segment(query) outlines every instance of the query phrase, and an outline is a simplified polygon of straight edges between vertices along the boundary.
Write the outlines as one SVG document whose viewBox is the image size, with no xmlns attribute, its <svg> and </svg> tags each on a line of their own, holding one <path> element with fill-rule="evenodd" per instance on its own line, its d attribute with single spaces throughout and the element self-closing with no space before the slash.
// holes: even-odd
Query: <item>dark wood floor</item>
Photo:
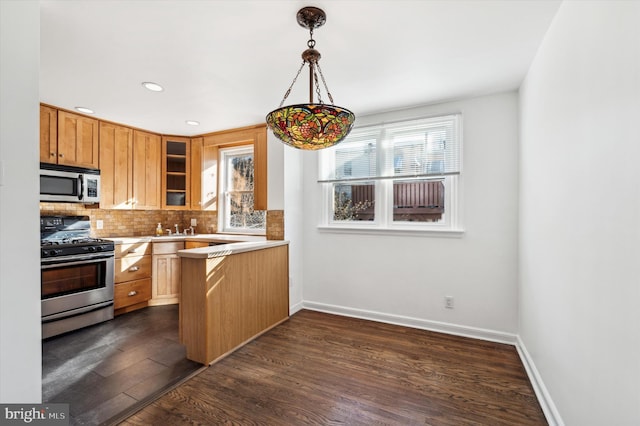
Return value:
<svg viewBox="0 0 640 426">
<path fill-rule="evenodd" d="M 143 406 L 159 394 L 200 369 L 201 365 L 186 359 L 184 346 L 178 343 L 178 305 L 151 307 L 119 316 L 112 320 L 43 341 L 43 402 L 69 403 L 70 425 L 93 425 L 115 423 Z"/>
<path fill-rule="evenodd" d="M 547 425 L 514 346 L 488 342 L 303 310 L 284 323 L 178 386 L 122 423 L 123 425 L 234 424 L 250 425 L 331 424 L 366 425 L 380 424 L 403 425 Z"/>
</svg>

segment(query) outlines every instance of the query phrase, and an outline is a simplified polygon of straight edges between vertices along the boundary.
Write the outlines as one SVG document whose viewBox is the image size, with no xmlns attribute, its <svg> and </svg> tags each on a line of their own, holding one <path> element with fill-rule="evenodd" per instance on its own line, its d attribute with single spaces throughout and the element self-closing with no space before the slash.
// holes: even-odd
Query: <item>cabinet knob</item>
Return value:
<svg viewBox="0 0 640 426">
<path fill-rule="evenodd" d="M 55 153 L 53 152 L 50 153 L 51 157 L 55 157 Z"/>
<path fill-rule="evenodd" d="M 65 156 L 63 154 L 59 154 L 59 157 L 62 158 Z"/>
<path fill-rule="evenodd" d="M 133 296 L 137 295 L 137 291 L 133 290 L 134 291 L 130 291 L 128 294 L 128 296 Z"/>
<path fill-rule="evenodd" d="M 129 267 L 129 272 L 135 272 L 139 270 L 140 268 L 138 266 L 134 266 L 130 268 Z"/>
</svg>

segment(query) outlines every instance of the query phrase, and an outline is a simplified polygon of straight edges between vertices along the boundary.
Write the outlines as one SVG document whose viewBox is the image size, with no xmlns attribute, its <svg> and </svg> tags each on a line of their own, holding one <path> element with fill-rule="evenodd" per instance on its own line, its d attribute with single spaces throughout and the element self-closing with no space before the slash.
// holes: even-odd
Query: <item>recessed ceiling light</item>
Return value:
<svg viewBox="0 0 640 426">
<path fill-rule="evenodd" d="M 163 87 L 156 83 L 152 82 L 143 82 L 142 85 L 147 89 L 151 91 L 159 92 L 164 90 Z"/>
<path fill-rule="evenodd" d="M 190 120 L 185 120 L 186 124 L 193 126 L 198 126 L 200 123 L 198 121 Z"/>
<path fill-rule="evenodd" d="M 90 114 L 94 114 L 94 111 L 88 108 L 84 107 L 83 107 L 77 106 L 79 107 L 75 107 L 76 110 L 83 113 Z"/>
</svg>

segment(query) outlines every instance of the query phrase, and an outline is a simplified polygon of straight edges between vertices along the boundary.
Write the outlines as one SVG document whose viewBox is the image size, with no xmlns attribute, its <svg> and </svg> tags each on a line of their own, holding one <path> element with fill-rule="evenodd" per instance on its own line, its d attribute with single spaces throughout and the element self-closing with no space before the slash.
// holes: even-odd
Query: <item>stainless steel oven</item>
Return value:
<svg viewBox="0 0 640 426">
<path fill-rule="evenodd" d="M 88 217 L 66 216 L 43 216 L 41 220 L 41 287 L 42 337 L 47 338 L 113 318 L 114 276 L 114 242 L 89 237 L 90 222 Z"/>
</svg>

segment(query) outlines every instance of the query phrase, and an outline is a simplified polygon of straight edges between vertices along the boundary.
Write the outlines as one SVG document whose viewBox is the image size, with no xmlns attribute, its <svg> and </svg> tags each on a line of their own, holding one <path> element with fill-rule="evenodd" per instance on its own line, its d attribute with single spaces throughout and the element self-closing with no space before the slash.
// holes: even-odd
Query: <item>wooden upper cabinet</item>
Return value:
<svg viewBox="0 0 640 426">
<path fill-rule="evenodd" d="M 218 191 L 218 153 L 219 149 L 217 145 L 209 143 L 204 143 L 203 140 L 202 160 L 201 183 L 201 204 L 200 208 L 203 210 L 213 211 L 217 211 Z"/>
<path fill-rule="evenodd" d="M 191 166 L 190 173 L 191 177 L 190 188 L 190 200 L 191 210 L 200 210 L 202 207 L 202 162 L 203 137 L 198 137 L 196 138 L 191 138 L 190 143 L 191 152 L 190 159 Z"/>
<path fill-rule="evenodd" d="M 202 209 L 215 210 L 217 198 L 218 152 L 220 148 L 247 145 L 253 145 L 254 151 L 254 210 L 267 210 L 267 134 L 266 125 L 255 126 L 212 133 L 205 136 L 203 141 L 202 199 Z"/>
<path fill-rule="evenodd" d="M 40 162 L 51 163 L 57 163 L 57 109 L 43 105 L 40 105 Z"/>
<path fill-rule="evenodd" d="M 256 129 L 254 133 L 254 210 L 267 210 L 268 206 L 267 191 L 268 184 L 267 165 L 268 160 L 267 155 L 267 136 L 266 125 L 260 129 Z"/>
<path fill-rule="evenodd" d="M 109 123 L 100 122 L 100 132 L 101 208 L 110 209 L 160 209 L 161 136 Z"/>
<path fill-rule="evenodd" d="M 134 130 L 132 155 L 133 159 L 133 185 L 132 189 L 134 202 L 133 209 L 139 209 L 156 210 L 161 208 L 161 160 L 162 156 L 161 139 L 160 135 Z"/>
<path fill-rule="evenodd" d="M 98 120 L 80 115 L 59 110 L 57 114 L 58 123 L 57 128 L 57 163 L 61 164 L 93 168 L 99 168 L 99 124 Z"/>
<path fill-rule="evenodd" d="M 191 184 L 190 172 L 191 166 L 190 139 L 185 137 L 163 136 L 162 139 L 162 175 L 161 173 L 162 185 L 161 195 L 162 199 L 162 208 L 167 209 L 180 209 L 185 210 L 191 208 L 190 194 Z"/>
<path fill-rule="evenodd" d="M 109 123 L 100 122 L 100 148 L 101 192 L 100 207 L 107 209 L 129 209 L 133 208 L 132 175 L 132 159 L 133 129 Z"/>
</svg>

